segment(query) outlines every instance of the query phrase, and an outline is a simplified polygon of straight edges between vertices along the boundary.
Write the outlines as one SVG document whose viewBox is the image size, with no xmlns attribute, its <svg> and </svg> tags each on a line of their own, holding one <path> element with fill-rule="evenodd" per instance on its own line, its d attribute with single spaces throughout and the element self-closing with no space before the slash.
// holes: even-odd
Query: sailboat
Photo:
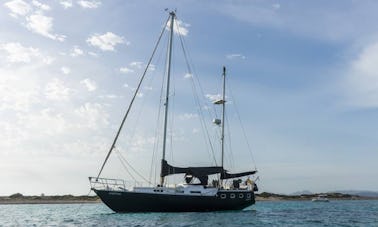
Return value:
<svg viewBox="0 0 378 227">
<path fill-rule="evenodd" d="M 148 67 L 151 62 L 151 57 L 144 72 L 113 142 L 97 176 L 98 177 L 89 177 L 91 188 L 108 207 L 116 212 L 192 212 L 209 211 L 232 210 L 240 210 L 250 206 L 255 203 L 255 196 L 254 192 L 258 190 L 254 181 L 249 178 L 258 171 L 254 170 L 238 173 L 231 173 L 224 169 L 224 137 L 226 98 L 225 92 L 226 80 L 226 68 L 223 66 L 223 87 L 222 98 L 213 102 L 222 107 L 222 119 L 215 119 L 214 123 L 221 126 L 221 166 L 179 167 L 169 164 L 166 158 L 166 151 L 167 131 L 170 85 L 171 62 L 174 25 L 176 18 L 176 13 L 171 11 L 166 23 L 170 30 L 168 46 L 166 71 L 167 75 L 166 85 L 165 102 L 162 153 L 160 179 L 160 183 L 155 186 L 126 188 L 124 180 L 101 178 L 100 175 L 105 165 L 116 144 L 121 131 L 140 88 Z M 173 186 L 166 184 L 166 177 L 176 174 L 184 174 L 184 183 Z M 218 180 L 214 180 L 209 184 L 209 176 L 216 176 Z M 164 27 L 152 55 L 153 55 L 165 29 Z M 231 185 L 226 184 L 227 179 L 232 179 Z M 195 179 L 198 183 L 193 183 Z M 243 176 L 245 180 L 242 181 Z"/>
</svg>

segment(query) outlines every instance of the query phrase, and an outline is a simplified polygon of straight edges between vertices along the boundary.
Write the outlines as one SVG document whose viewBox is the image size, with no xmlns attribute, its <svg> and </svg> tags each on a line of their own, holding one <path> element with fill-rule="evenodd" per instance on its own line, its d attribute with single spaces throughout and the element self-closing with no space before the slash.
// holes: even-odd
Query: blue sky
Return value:
<svg viewBox="0 0 378 227">
<path fill-rule="evenodd" d="M 378 35 L 377 15 L 378 5 L 376 1 L 228 1 L 176 1 L 66 0 L 43 1 L 11 0 L 0 3 L 0 165 L 1 196 L 18 192 L 25 194 L 86 194 L 90 188 L 86 178 L 97 174 L 137 83 L 167 16 L 165 8 L 177 9 L 178 20 L 195 70 L 204 90 L 202 99 L 210 105 L 209 96 L 219 94 L 221 67 L 226 64 L 228 71 L 228 83 L 236 100 L 228 102 L 232 146 L 233 162 L 225 162 L 229 169 L 240 170 L 254 166 L 240 131 L 233 107 L 237 104 L 259 173 L 261 191 L 288 193 L 306 189 L 315 192 L 353 189 L 378 190 L 376 162 L 378 158 Z M 212 160 L 204 142 L 198 115 L 191 97 L 189 80 L 177 42 L 174 54 L 174 103 L 170 120 L 175 122 L 169 133 L 171 142 L 168 149 L 168 161 L 178 165 L 209 165 Z M 117 146 L 120 151 L 135 168 L 145 176 L 149 177 L 161 83 L 164 67 L 164 49 L 159 49 L 129 120 Z M 130 179 L 117 158 L 117 154 L 113 154 L 102 176 Z M 219 132 L 208 120 L 211 134 Z M 161 150 L 157 149 L 154 159 L 159 160 Z"/>
</svg>

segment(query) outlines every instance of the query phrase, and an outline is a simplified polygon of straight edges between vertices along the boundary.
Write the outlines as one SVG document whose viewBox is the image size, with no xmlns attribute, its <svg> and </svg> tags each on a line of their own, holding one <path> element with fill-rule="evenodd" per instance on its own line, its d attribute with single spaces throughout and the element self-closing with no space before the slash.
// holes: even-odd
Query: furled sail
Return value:
<svg viewBox="0 0 378 227">
<path fill-rule="evenodd" d="M 161 177 L 164 177 L 169 175 L 178 174 L 184 174 L 191 175 L 197 178 L 201 181 L 201 184 L 207 184 L 207 177 L 208 175 L 217 174 L 221 174 L 221 179 L 225 179 L 236 178 L 251 175 L 256 173 L 258 171 L 250 171 L 238 173 L 228 173 L 228 171 L 219 166 L 199 167 L 176 167 L 169 164 L 166 160 L 162 160 L 162 166 Z"/>
<path fill-rule="evenodd" d="M 221 179 L 228 179 L 241 177 L 255 174 L 258 171 L 250 171 L 238 173 L 228 173 L 227 170 L 226 170 L 221 173 Z"/>
</svg>

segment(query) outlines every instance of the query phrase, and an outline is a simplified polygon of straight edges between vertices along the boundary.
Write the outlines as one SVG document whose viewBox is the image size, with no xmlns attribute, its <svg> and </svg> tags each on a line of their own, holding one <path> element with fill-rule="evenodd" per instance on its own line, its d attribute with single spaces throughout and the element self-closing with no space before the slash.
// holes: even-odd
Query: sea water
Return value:
<svg viewBox="0 0 378 227">
<path fill-rule="evenodd" d="M 0 205 L 0 226 L 168 226 L 194 226 L 198 227 L 203 226 L 269 226 L 378 226 L 378 200 L 355 200 L 348 201 L 332 201 L 328 203 L 318 203 L 307 201 L 289 201 L 259 202 L 243 211 L 211 212 L 204 212 L 198 213 L 194 212 L 184 213 L 126 213 L 122 214 L 113 212 L 102 203 L 94 204 L 57 204 L 35 205 Z"/>
</svg>

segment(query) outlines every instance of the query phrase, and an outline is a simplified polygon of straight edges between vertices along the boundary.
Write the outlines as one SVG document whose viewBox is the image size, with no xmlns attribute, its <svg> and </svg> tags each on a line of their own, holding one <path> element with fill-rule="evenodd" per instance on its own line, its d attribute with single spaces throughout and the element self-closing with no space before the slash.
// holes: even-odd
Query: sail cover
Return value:
<svg viewBox="0 0 378 227">
<path fill-rule="evenodd" d="M 222 167 L 217 166 L 203 167 L 177 167 L 169 165 L 167 161 L 166 160 L 162 160 L 162 166 L 161 177 L 165 177 L 166 176 L 176 174 L 182 174 L 182 173 L 186 174 L 191 175 L 199 179 L 200 179 L 201 183 L 206 183 L 207 185 L 207 177 L 208 175 L 217 174 L 221 173 L 221 179 L 225 179 L 236 178 L 251 175 L 256 173 L 258 171 L 250 171 L 238 173 L 230 173 Z"/>
<path fill-rule="evenodd" d="M 221 173 L 223 172 L 223 168 L 218 166 L 202 167 L 185 167 L 187 168 L 170 166 L 166 160 L 162 160 L 162 166 L 161 177 L 164 177 L 168 175 L 184 173 L 189 175 L 189 174 L 197 178 L 200 178 L 204 176 Z"/>
<path fill-rule="evenodd" d="M 221 179 L 226 179 L 235 178 L 251 175 L 256 173 L 258 171 L 250 171 L 238 173 L 234 173 L 232 174 L 227 172 L 227 170 L 226 170 L 221 173 Z"/>
</svg>

